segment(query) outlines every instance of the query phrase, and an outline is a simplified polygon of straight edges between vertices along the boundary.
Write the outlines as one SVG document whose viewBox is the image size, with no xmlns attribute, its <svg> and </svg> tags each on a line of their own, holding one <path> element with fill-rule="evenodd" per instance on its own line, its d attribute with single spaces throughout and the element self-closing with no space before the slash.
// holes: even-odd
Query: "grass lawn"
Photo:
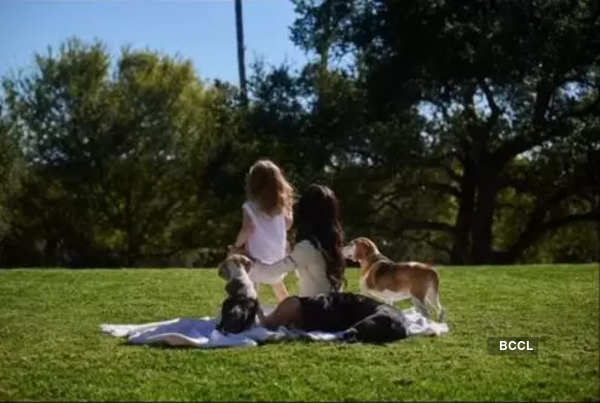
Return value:
<svg viewBox="0 0 600 403">
<path fill-rule="evenodd" d="M 170 319 L 175 317 L 214 315 L 223 297 L 223 283 L 214 270 L 171 269 L 81 270 L 40 269 L 36 270 L 0 270 L 0 400 L 388 400 L 599 400 L 599 274 L 597 265 L 534 265 L 503 267 L 441 267 L 441 300 L 446 308 L 451 332 L 445 336 L 413 338 L 382 346 L 354 344 L 294 342 L 265 345 L 257 348 L 206 350 L 125 345 L 123 340 L 101 333 L 99 323 L 139 323 Z M 538 355 L 490 355 L 487 350 L 487 337 L 540 336 Z M 357 270 L 348 270 L 349 291 L 357 291 Z M 270 287 L 263 286 L 260 291 L 266 303 L 274 303 Z M 291 274 L 286 281 L 291 291 L 296 291 L 296 278 Z"/>
</svg>

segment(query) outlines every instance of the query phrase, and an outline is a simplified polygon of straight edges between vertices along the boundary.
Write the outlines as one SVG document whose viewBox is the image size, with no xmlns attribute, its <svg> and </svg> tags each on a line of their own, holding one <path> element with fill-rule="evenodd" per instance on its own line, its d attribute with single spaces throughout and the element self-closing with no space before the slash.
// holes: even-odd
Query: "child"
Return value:
<svg viewBox="0 0 600 403">
<path fill-rule="evenodd" d="M 247 201 L 242 205 L 243 215 L 243 222 L 234 245 L 234 249 L 243 249 L 253 258 L 265 264 L 271 264 L 284 258 L 286 254 L 287 239 L 286 232 L 291 227 L 293 220 L 292 206 L 294 193 L 292 186 L 288 183 L 278 166 L 269 160 L 258 160 L 250 169 L 246 177 L 246 187 Z M 279 303 L 289 295 L 283 282 L 284 274 L 279 281 L 272 286 Z"/>
</svg>

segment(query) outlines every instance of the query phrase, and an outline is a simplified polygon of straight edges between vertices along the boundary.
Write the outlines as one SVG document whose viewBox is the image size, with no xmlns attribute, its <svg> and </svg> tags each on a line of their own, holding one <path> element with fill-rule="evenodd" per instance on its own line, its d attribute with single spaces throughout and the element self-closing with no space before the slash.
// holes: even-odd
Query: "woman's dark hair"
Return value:
<svg viewBox="0 0 600 403">
<path fill-rule="evenodd" d="M 344 235 L 340 220 L 340 213 L 339 202 L 331 189 L 325 186 L 315 184 L 311 184 L 303 193 L 297 205 L 294 219 L 297 229 L 296 240 L 308 240 L 318 249 L 322 252 L 326 262 L 326 274 L 333 291 L 340 291 L 342 284 L 346 281 L 344 277 L 345 261 L 341 251 L 344 239 Z"/>
</svg>

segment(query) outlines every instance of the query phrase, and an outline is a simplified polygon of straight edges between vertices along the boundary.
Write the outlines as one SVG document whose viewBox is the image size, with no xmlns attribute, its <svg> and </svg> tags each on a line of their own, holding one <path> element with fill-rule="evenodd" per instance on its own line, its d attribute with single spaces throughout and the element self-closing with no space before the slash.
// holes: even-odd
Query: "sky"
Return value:
<svg viewBox="0 0 600 403">
<path fill-rule="evenodd" d="M 116 58 L 122 46 L 129 45 L 134 49 L 149 49 L 191 60 L 200 78 L 225 80 L 237 84 L 238 80 L 234 0 L 0 0 L 0 77 L 20 71 L 32 71 L 34 53 L 46 54 L 49 44 L 54 50 L 69 37 L 76 36 L 88 42 L 98 38 L 105 43 L 109 52 Z M 309 57 L 289 40 L 289 28 L 295 18 L 294 8 L 290 0 L 243 0 L 244 29 L 247 67 L 254 60 L 261 59 L 270 64 L 277 65 L 285 62 L 297 68 L 305 64 Z"/>
</svg>

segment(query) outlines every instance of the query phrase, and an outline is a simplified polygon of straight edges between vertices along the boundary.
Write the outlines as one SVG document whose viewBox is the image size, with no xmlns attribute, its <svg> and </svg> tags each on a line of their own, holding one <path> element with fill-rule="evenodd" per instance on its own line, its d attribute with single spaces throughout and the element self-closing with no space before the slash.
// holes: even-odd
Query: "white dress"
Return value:
<svg viewBox="0 0 600 403">
<path fill-rule="evenodd" d="M 283 213 L 274 216 L 270 216 L 260 210 L 255 203 L 247 201 L 242 207 L 252 221 L 254 229 L 247 241 L 247 251 L 254 259 L 266 264 L 270 264 L 280 260 L 285 257 L 286 247 L 286 227 L 285 218 Z"/>
</svg>

